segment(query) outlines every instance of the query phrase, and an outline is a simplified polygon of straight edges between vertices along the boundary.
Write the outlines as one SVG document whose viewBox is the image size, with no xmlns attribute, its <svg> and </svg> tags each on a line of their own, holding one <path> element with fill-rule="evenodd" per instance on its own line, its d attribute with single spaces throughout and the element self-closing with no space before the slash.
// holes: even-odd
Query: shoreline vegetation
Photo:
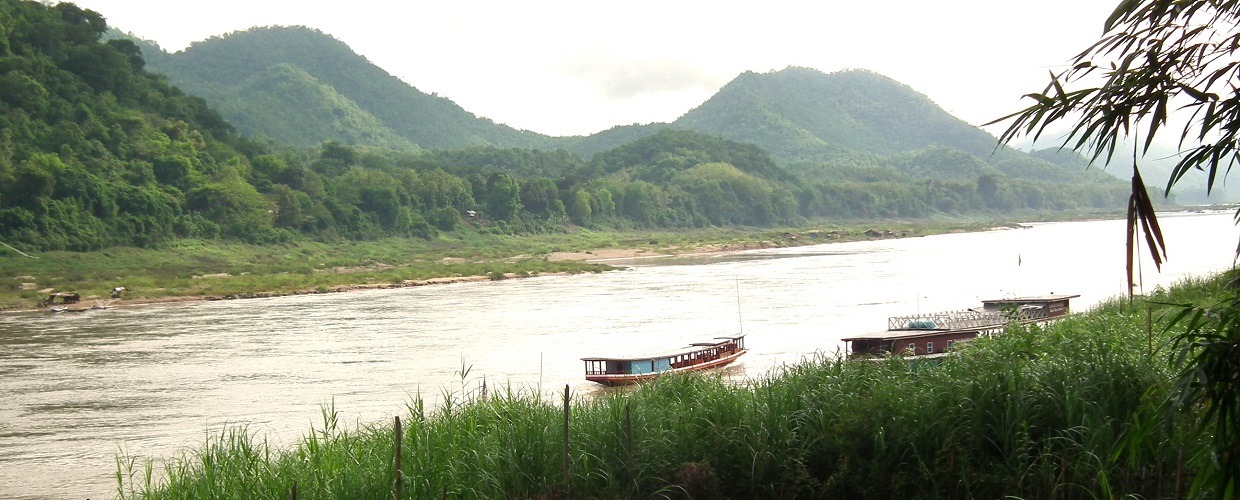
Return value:
<svg viewBox="0 0 1240 500">
<path fill-rule="evenodd" d="M 276 448 L 239 426 L 208 437 L 201 447 L 161 461 L 118 456 L 117 493 L 120 498 L 358 498 L 796 498 L 1119 498 L 1185 498 L 1200 464 L 1209 464 L 1210 438 L 1193 424 L 1193 415 L 1169 411 L 1165 404 L 1175 387 L 1172 338 L 1178 331 L 1167 323 L 1179 310 L 1173 304 L 1210 304 L 1227 293 L 1233 273 L 1185 280 L 1132 301 L 1115 299 L 1050 325 L 1010 325 L 1002 336 L 970 342 L 937 363 L 910 363 L 899 358 L 858 363 L 823 354 L 738 385 L 708 374 L 663 377 L 633 390 L 586 398 L 566 393 L 564 400 L 517 388 L 445 394 L 445 403 L 431 410 L 416 396 L 394 421 L 341 426 L 334 407 L 322 408 L 322 422 L 289 448 Z"/>
<path fill-rule="evenodd" d="M 328 243 L 306 241 L 264 246 L 205 240 L 176 240 L 154 249 L 116 248 L 86 253 L 55 251 L 26 256 L 0 249 L 0 312 L 40 311 L 41 301 L 53 292 L 77 292 L 82 298 L 79 307 L 111 307 L 338 292 L 605 271 L 662 258 L 719 254 L 748 250 L 853 241 L 909 237 L 1021 227 L 1017 222 L 971 221 L 872 221 L 843 224 L 817 224 L 784 229 L 718 228 L 678 231 L 594 231 L 579 229 L 557 233 L 516 236 L 483 235 L 462 229 L 430 240 L 393 238 L 366 242 L 344 241 Z M 126 288 L 122 299 L 110 299 L 111 289 L 121 286 Z M 1076 219 L 1099 218 L 1113 215 L 1091 214 Z"/>
</svg>

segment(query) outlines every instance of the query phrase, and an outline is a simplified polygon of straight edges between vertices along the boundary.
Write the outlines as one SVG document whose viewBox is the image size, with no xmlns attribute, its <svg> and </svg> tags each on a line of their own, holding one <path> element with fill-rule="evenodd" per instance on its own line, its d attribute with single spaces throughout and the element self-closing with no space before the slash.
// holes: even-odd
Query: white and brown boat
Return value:
<svg viewBox="0 0 1240 500">
<path fill-rule="evenodd" d="M 610 386 L 627 385 L 643 382 L 665 374 L 707 370 L 728 365 L 747 352 L 744 343 L 744 334 L 733 337 L 718 337 L 712 342 L 694 343 L 684 350 L 645 357 L 626 358 L 612 357 L 591 357 L 583 358 L 587 380 Z"/>
</svg>

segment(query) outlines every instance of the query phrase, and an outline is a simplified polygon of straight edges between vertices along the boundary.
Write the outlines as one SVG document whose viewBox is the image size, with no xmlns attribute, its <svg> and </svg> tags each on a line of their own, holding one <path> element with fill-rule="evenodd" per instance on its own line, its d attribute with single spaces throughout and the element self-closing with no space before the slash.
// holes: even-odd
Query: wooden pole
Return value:
<svg viewBox="0 0 1240 500">
<path fill-rule="evenodd" d="M 290 499 L 292 500 L 296 500 L 298 495 L 297 481 L 293 481 L 291 488 L 291 492 Z"/>
<path fill-rule="evenodd" d="M 626 402 L 625 419 L 624 425 L 625 435 L 625 441 L 626 461 L 625 466 L 626 468 L 627 482 L 630 487 L 635 484 L 635 480 L 633 470 L 633 442 L 631 416 L 631 404 Z"/>
<path fill-rule="evenodd" d="M 570 471 L 569 441 L 570 419 L 570 390 L 567 383 L 564 388 L 563 443 L 563 474 L 565 498 L 572 498 L 571 492 Z"/>
<path fill-rule="evenodd" d="M 393 491 L 395 500 L 401 500 L 403 478 L 402 459 L 402 430 L 400 417 L 396 415 L 394 424 L 395 432 L 395 447 L 394 458 L 395 478 L 393 486 Z"/>
<path fill-rule="evenodd" d="M 1178 454 L 1175 483 L 1175 489 L 1174 498 L 1182 498 L 1182 482 L 1184 467 L 1184 447 L 1180 446 Z"/>
<path fill-rule="evenodd" d="M 1148 352 L 1149 356 L 1152 356 L 1153 352 L 1152 341 L 1152 304 L 1147 302 L 1147 318 L 1146 316 L 1147 328 Z"/>
</svg>

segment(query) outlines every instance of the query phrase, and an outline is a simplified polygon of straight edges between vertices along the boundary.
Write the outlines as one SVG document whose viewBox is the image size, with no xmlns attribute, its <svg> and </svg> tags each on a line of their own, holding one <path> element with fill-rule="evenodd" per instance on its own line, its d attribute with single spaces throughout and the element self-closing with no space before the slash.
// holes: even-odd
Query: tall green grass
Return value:
<svg viewBox="0 0 1240 500">
<path fill-rule="evenodd" d="M 1159 326 L 1173 309 L 1159 303 L 1208 301 L 1222 290 L 1221 279 L 1191 280 L 1133 302 L 1117 300 L 1049 326 L 1011 326 L 1000 338 L 975 340 L 939 362 L 895 360 L 845 361 L 827 353 L 740 385 L 710 376 L 665 377 L 631 392 L 572 400 L 568 437 L 569 481 L 564 480 L 563 404 L 527 390 L 510 388 L 483 397 L 480 393 L 446 394 L 444 404 L 432 410 L 414 399 L 403 416 L 401 498 L 797 498 L 1160 498 L 1185 496 L 1194 471 L 1186 460 L 1209 442 L 1164 405 L 1174 375 L 1168 364 L 1170 333 Z M 393 498 L 395 433 L 389 422 L 340 429 L 329 406 L 321 429 L 312 429 L 296 447 L 277 450 L 239 428 L 212 437 L 202 448 L 159 464 L 120 464 L 117 491 L 126 498 L 288 498 L 294 487 L 301 498 Z"/>
</svg>

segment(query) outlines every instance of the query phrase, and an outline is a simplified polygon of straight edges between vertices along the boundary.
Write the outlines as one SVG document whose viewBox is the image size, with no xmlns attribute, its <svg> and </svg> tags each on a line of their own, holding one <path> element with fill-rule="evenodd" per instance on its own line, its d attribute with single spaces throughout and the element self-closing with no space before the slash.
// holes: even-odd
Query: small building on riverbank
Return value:
<svg viewBox="0 0 1240 500">
<path fill-rule="evenodd" d="M 50 294 L 41 302 L 41 306 L 68 305 L 80 303 L 81 299 L 81 295 L 76 292 L 55 292 Z"/>
</svg>

